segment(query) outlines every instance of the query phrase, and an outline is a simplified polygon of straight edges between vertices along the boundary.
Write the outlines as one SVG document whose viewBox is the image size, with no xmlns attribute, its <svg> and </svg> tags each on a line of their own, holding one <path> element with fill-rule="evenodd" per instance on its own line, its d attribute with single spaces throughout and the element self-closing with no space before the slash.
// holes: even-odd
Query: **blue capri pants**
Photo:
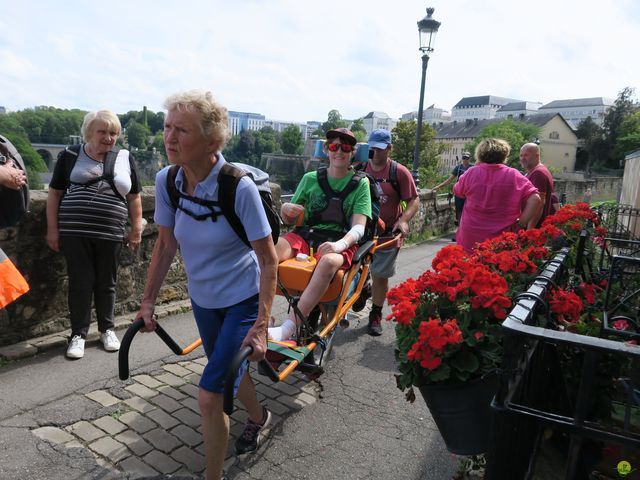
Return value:
<svg viewBox="0 0 640 480">
<path fill-rule="evenodd" d="M 194 315 L 208 362 L 204 369 L 199 385 L 202 389 L 215 393 L 222 393 L 224 388 L 224 382 L 230 363 L 239 350 L 244 339 L 258 317 L 259 302 L 257 294 L 247 299 L 229 307 L 213 309 L 200 307 L 191 299 Z M 249 362 L 245 360 L 239 369 L 234 387 L 234 395 L 236 394 L 242 377 L 248 367 Z"/>
</svg>

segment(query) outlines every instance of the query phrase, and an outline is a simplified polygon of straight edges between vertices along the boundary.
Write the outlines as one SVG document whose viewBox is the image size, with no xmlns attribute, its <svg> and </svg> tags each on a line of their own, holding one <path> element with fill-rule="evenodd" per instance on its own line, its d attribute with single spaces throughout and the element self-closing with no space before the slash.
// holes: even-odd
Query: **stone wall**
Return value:
<svg viewBox="0 0 640 480">
<path fill-rule="evenodd" d="M 45 215 L 46 191 L 32 191 L 31 213 L 18 227 L 0 230 L 0 246 L 14 262 L 30 284 L 32 290 L 4 310 L 0 309 L 0 347 L 37 337 L 66 330 L 70 327 L 67 305 L 67 292 L 68 284 L 65 261 L 61 254 L 51 251 L 45 243 L 46 223 Z M 144 286 L 145 278 L 157 233 L 153 220 L 155 187 L 145 187 L 142 195 L 143 215 L 148 224 L 143 234 L 142 244 L 137 252 L 132 254 L 127 249 L 123 249 L 118 276 L 116 315 L 121 316 L 137 311 Z M 453 215 L 451 206 L 445 199 L 434 209 L 435 196 L 430 192 L 422 192 L 421 197 L 421 208 L 412 223 L 412 232 L 424 232 L 428 235 L 437 235 L 453 229 Z M 181 258 L 178 254 L 170 269 L 159 296 L 158 303 L 167 305 L 188 299 L 186 284 Z M 272 185 L 275 197 L 279 202 L 280 190 L 277 185 Z"/>
<path fill-rule="evenodd" d="M 566 203 L 575 203 L 580 201 L 584 201 L 584 195 L 587 189 L 591 189 L 592 195 L 591 202 L 602 201 L 617 201 L 621 192 L 622 184 L 622 177 L 593 177 L 582 180 L 574 180 L 554 178 L 554 189 L 559 198 L 563 193 L 566 194 Z"/>
</svg>

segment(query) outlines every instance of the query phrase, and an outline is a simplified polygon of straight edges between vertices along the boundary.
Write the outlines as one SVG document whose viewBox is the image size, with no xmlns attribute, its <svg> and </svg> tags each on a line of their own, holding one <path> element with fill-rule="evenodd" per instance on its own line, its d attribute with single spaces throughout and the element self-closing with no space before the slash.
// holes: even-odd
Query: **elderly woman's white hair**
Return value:
<svg viewBox="0 0 640 480">
<path fill-rule="evenodd" d="M 89 142 L 93 136 L 95 123 L 99 121 L 106 123 L 109 130 L 113 129 L 116 131 L 116 135 L 119 136 L 122 129 L 120 121 L 116 114 L 108 110 L 100 110 L 87 113 L 84 118 L 81 128 L 81 133 L 84 142 Z"/>
<path fill-rule="evenodd" d="M 218 149 L 222 150 L 229 137 L 228 120 L 228 113 L 227 109 L 215 100 L 210 91 L 194 90 L 182 92 L 169 96 L 164 103 L 164 107 L 169 111 L 173 110 L 190 112 L 199 114 L 201 120 L 200 125 L 205 136 L 210 137 L 219 144 Z"/>
</svg>

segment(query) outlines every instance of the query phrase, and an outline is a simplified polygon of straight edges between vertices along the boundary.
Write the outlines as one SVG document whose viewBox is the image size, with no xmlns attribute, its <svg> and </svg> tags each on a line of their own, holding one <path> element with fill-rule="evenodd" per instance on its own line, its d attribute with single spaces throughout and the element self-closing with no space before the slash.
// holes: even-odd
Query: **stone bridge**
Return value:
<svg viewBox="0 0 640 480">
<path fill-rule="evenodd" d="M 58 154 L 66 148 L 67 144 L 58 144 L 36 143 L 32 143 L 31 145 L 43 159 L 48 168 L 50 172 L 54 169 Z"/>
</svg>

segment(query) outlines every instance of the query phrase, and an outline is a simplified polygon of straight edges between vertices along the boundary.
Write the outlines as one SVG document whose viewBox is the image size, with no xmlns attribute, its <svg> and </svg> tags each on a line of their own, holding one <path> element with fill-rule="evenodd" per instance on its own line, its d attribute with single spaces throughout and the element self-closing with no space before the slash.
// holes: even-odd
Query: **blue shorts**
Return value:
<svg viewBox="0 0 640 480">
<path fill-rule="evenodd" d="M 224 389 L 224 382 L 230 363 L 239 350 L 244 339 L 258 317 L 259 302 L 257 294 L 230 307 L 215 309 L 211 309 L 200 307 L 191 299 L 194 315 L 208 362 L 204 369 L 199 385 L 205 390 L 215 393 L 222 393 Z M 234 389 L 234 395 L 236 394 L 242 377 L 247 369 L 249 362 L 245 361 L 239 368 Z"/>
</svg>

